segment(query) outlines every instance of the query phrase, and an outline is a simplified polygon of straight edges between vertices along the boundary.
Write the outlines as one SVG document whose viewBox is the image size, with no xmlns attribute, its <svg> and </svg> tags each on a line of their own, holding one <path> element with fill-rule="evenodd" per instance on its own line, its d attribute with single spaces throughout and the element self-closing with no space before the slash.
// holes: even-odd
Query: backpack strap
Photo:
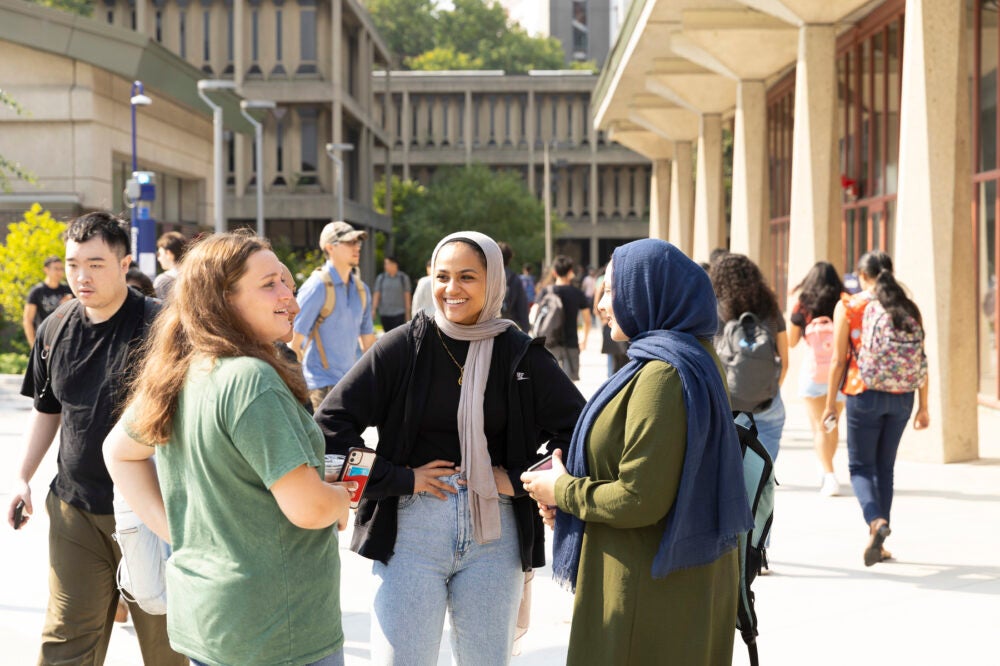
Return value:
<svg viewBox="0 0 1000 666">
<path fill-rule="evenodd" d="M 311 343 L 315 345 L 324 369 L 328 370 L 329 366 L 325 351 L 319 332 L 320 325 L 334 312 L 336 304 L 336 290 L 330 273 L 325 265 L 317 268 L 314 272 L 319 272 L 324 285 L 325 293 L 324 303 L 308 337 Z M 351 272 L 353 276 L 363 312 L 367 305 L 367 293 L 358 269 L 354 268 Z"/>
<path fill-rule="evenodd" d="M 48 318 L 54 320 L 45 329 L 42 341 L 41 359 L 45 363 L 46 375 L 45 383 L 39 392 L 39 398 L 44 397 L 51 387 L 51 370 L 50 359 L 52 355 L 52 350 L 62 333 L 68 321 L 69 317 L 80 305 L 79 299 L 74 298 L 63 303 Z"/>
</svg>

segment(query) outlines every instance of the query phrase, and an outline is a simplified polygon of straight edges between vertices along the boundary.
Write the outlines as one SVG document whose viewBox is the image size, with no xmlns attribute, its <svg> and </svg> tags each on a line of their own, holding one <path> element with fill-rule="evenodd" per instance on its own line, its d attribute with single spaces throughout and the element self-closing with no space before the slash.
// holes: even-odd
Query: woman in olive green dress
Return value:
<svg viewBox="0 0 1000 666">
<path fill-rule="evenodd" d="M 738 592 L 737 534 L 753 525 L 743 483 L 740 448 L 732 420 L 723 374 L 710 342 L 717 329 L 716 300 L 705 272 L 668 242 L 646 239 L 617 248 L 609 265 L 599 308 L 609 317 L 614 340 L 630 340 L 629 363 L 603 385 L 583 410 L 564 464 L 557 456 L 550 471 L 523 474 L 522 479 L 549 524 L 555 523 L 553 576 L 576 591 L 568 664 L 682 664 L 686 666 L 732 664 Z"/>
</svg>

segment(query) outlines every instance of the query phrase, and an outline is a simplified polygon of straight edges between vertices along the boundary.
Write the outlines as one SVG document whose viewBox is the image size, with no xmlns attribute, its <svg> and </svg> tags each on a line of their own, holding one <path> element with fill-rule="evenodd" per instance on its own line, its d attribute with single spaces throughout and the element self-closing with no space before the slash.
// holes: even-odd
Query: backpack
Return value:
<svg viewBox="0 0 1000 666">
<path fill-rule="evenodd" d="M 821 316 L 813 319 L 807 324 L 804 330 L 804 337 L 812 353 L 806 355 L 808 371 L 814 383 L 823 384 L 828 383 L 830 366 L 834 352 L 833 341 L 833 320 L 829 317 Z"/>
<path fill-rule="evenodd" d="M 862 319 L 861 343 L 858 349 L 857 362 L 860 378 L 868 389 L 899 393 L 913 391 L 923 385 L 927 375 L 927 362 L 923 347 L 924 331 L 918 322 L 911 316 L 906 316 L 905 323 L 911 330 L 896 328 L 892 317 L 877 300 L 873 299 L 866 306 Z"/>
<path fill-rule="evenodd" d="M 740 581 L 737 620 L 737 627 L 748 649 L 751 666 L 758 666 L 756 638 L 758 634 L 758 623 L 754 606 L 755 596 L 751 587 L 761 568 L 762 563 L 766 562 L 765 544 L 773 521 L 774 497 L 776 483 L 771 457 L 758 439 L 756 426 L 751 415 L 747 414 L 750 423 L 745 426 L 739 422 L 735 422 L 743 459 L 744 482 L 755 525 L 747 532 L 738 536 Z M 734 417 L 740 413 L 734 411 Z"/>
<path fill-rule="evenodd" d="M 322 307 L 307 338 L 315 345 L 324 369 L 328 369 L 329 367 L 323 344 L 319 332 L 320 325 L 333 313 L 336 305 L 336 292 L 330 272 L 325 265 L 315 268 L 314 273 L 319 273 L 325 289 L 325 299 Z M 360 272 L 355 267 L 352 272 L 360 300 L 362 313 L 367 305 L 367 292 L 364 284 L 360 277 Z"/>
<path fill-rule="evenodd" d="M 726 322 L 722 334 L 716 337 L 715 348 L 725 370 L 733 410 L 743 412 L 759 412 L 769 407 L 772 399 L 778 394 L 781 363 L 774 337 L 754 313 L 745 312 L 737 319 Z"/>
<path fill-rule="evenodd" d="M 544 338 L 546 347 L 551 348 L 561 345 L 563 337 L 563 330 L 565 313 L 563 303 L 553 286 L 549 286 L 542 293 L 538 300 L 534 319 L 530 328 L 530 335 L 535 338 Z"/>
</svg>

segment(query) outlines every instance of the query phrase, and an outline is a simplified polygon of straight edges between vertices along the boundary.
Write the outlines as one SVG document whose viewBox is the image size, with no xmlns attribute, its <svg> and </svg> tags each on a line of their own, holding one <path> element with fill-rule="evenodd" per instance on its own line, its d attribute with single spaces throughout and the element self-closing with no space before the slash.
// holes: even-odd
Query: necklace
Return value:
<svg viewBox="0 0 1000 666">
<path fill-rule="evenodd" d="M 458 369 L 459 370 L 458 385 L 461 386 L 464 378 L 464 366 L 458 362 L 443 338 L 439 327 L 435 326 L 439 339 L 449 357 Z"/>
</svg>

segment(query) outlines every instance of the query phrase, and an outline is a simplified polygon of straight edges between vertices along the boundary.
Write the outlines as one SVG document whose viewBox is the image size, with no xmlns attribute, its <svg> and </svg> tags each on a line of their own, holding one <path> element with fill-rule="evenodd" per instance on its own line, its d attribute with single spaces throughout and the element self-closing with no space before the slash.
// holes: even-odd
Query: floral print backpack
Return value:
<svg viewBox="0 0 1000 666">
<path fill-rule="evenodd" d="M 862 320 L 861 343 L 858 349 L 857 364 L 860 376 L 867 389 L 898 393 L 912 392 L 924 384 L 927 374 L 927 361 L 923 346 L 924 332 L 920 324 L 912 316 L 907 316 L 901 329 L 894 326 L 893 318 L 883 307 L 878 300 L 872 299 L 865 308 Z"/>
</svg>

